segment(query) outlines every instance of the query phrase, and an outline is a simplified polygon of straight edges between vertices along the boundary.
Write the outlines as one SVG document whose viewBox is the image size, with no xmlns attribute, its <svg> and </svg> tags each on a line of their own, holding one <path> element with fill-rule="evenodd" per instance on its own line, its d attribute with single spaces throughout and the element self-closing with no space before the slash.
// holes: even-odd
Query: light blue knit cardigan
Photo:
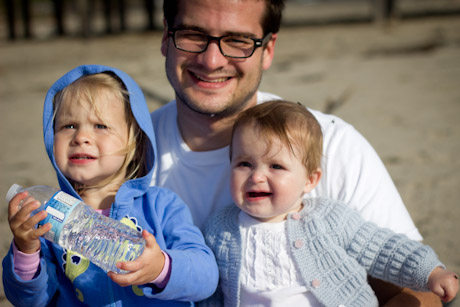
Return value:
<svg viewBox="0 0 460 307">
<path fill-rule="evenodd" d="M 300 275 L 306 286 L 324 306 L 378 306 L 378 302 L 373 291 L 367 282 L 367 274 L 401 286 L 421 290 L 428 290 L 427 286 L 428 276 L 436 266 L 444 267 L 432 249 L 416 241 L 410 240 L 404 235 L 397 234 L 387 229 L 381 228 L 372 223 L 364 221 L 357 212 L 340 202 L 322 198 L 304 200 L 304 209 L 298 214 L 290 214 L 286 222 L 289 246 Z M 205 236 L 207 243 L 215 253 L 219 267 L 220 279 L 217 291 L 211 298 L 200 303 L 200 306 L 221 306 L 225 300 L 225 306 L 239 306 L 240 296 L 239 278 L 242 251 L 238 220 L 239 209 L 232 205 L 217 213 L 205 226 Z"/>
</svg>

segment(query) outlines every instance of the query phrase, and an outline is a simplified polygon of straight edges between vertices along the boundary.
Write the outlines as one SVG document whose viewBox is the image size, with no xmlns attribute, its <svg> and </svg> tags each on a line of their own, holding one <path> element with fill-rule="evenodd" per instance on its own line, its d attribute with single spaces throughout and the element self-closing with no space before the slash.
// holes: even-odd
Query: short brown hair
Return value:
<svg viewBox="0 0 460 307">
<path fill-rule="evenodd" d="M 264 32 L 264 36 L 269 33 L 277 33 L 280 27 L 282 16 L 282 12 L 285 6 L 285 0 L 264 0 L 266 5 L 265 13 L 261 21 L 261 25 Z M 164 17 L 167 23 L 168 27 L 173 27 L 174 25 L 175 18 L 178 12 L 179 0 L 163 0 L 163 9 Z"/>
<path fill-rule="evenodd" d="M 273 138 L 277 138 L 290 149 L 295 156 L 295 148 L 302 157 L 298 157 L 306 168 L 307 174 L 311 174 L 321 166 L 323 140 L 321 128 L 317 120 L 305 107 L 300 104 L 281 100 L 274 100 L 254 106 L 239 114 L 233 127 L 232 138 L 237 128 L 242 127 L 246 127 L 254 124 L 260 134 L 261 139 L 266 140 L 268 146 L 271 145 Z M 232 157 L 232 143 L 230 146 L 230 160 Z"/>
</svg>

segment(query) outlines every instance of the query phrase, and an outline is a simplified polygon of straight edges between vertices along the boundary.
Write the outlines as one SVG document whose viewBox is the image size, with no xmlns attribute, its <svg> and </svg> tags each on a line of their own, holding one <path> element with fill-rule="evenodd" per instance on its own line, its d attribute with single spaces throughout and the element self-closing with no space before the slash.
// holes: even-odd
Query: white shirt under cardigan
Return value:
<svg viewBox="0 0 460 307">
<path fill-rule="evenodd" d="M 361 134 L 350 125 L 336 116 L 309 109 L 318 120 L 322 128 L 324 143 L 322 166 L 323 176 L 318 186 L 307 197 L 325 197 L 340 200 L 358 211 L 365 220 L 371 221 L 382 227 L 387 227 L 398 233 L 403 233 L 414 240 L 421 240 L 422 238 L 409 215 L 384 165 L 372 147 Z M 182 138 L 178 128 L 176 102 L 173 101 L 151 113 L 157 144 L 157 154 L 154 173 L 151 184 L 171 189 L 179 195 L 190 208 L 195 224 L 202 229 L 205 222 L 210 215 L 225 206 L 233 203 L 230 193 L 230 166 L 228 146 L 217 150 L 202 152 L 193 152 L 187 145 Z M 280 98 L 270 94 L 258 92 L 258 102 Z"/>
<path fill-rule="evenodd" d="M 238 216 L 239 220 L 243 254 L 240 274 L 240 305 L 253 307 L 260 306 L 282 307 L 289 306 L 316 307 L 322 306 L 305 285 L 297 271 L 293 258 L 288 247 L 287 235 L 285 227 L 286 221 L 275 223 L 263 223 L 250 216 L 243 211 Z"/>
</svg>

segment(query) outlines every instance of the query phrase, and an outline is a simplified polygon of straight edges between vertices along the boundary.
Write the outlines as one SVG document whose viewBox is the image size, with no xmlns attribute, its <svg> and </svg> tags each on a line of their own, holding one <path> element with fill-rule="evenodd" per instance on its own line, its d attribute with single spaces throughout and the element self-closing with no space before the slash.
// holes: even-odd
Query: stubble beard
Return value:
<svg viewBox="0 0 460 307">
<path fill-rule="evenodd" d="M 183 103 L 187 108 L 196 113 L 215 119 L 220 119 L 229 117 L 233 116 L 237 114 L 246 108 L 251 101 L 254 96 L 257 92 L 262 78 L 262 69 L 256 77 L 257 79 L 253 88 L 247 90 L 245 94 L 240 96 L 236 91 L 232 93 L 231 97 L 226 98 L 227 102 L 222 110 L 213 112 L 205 108 L 201 107 L 198 101 L 183 91 L 179 92 L 174 88 L 175 93 L 176 97 L 176 103 Z M 167 73 L 170 84 L 175 84 L 168 74 Z"/>
</svg>

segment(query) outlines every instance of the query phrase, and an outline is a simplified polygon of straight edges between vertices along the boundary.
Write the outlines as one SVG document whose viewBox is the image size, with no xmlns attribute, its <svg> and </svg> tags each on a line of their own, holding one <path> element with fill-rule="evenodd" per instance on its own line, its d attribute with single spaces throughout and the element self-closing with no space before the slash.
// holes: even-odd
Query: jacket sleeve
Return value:
<svg viewBox="0 0 460 307">
<path fill-rule="evenodd" d="M 343 215 L 345 222 L 342 232 L 349 235 L 346 244 L 346 249 L 348 254 L 353 257 L 365 268 L 369 275 L 398 285 L 404 287 L 408 287 L 417 290 L 429 290 L 427 286 L 428 278 L 433 269 L 439 266 L 444 267 L 437 257 L 434 251 L 428 246 L 424 245 L 417 241 L 408 239 L 406 235 L 402 234 L 397 234 L 388 229 L 379 227 L 373 223 L 363 221 L 357 212 L 347 208 L 348 213 Z"/>
<path fill-rule="evenodd" d="M 2 276 L 5 295 L 10 302 L 15 306 L 46 306 L 54 296 L 57 288 L 57 284 L 56 267 L 53 260 L 51 261 L 49 250 L 47 245 L 41 237 L 41 246 L 39 270 L 36 276 L 32 280 L 24 281 L 14 272 L 13 251 L 11 246 L 2 263 L 3 271 L 3 276 Z"/>
<path fill-rule="evenodd" d="M 145 295 L 164 300 L 195 301 L 200 301 L 205 299 L 213 294 L 217 286 L 218 280 L 218 269 L 214 255 L 211 250 L 205 243 L 202 233 L 193 223 L 189 209 L 177 195 L 165 189 L 159 194 L 155 202 L 157 207 L 158 216 L 161 216 L 161 225 L 166 246 L 166 251 L 171 259 L 171 267 L 170 278 L 165 288 L 160 292 L 156 293 L 152 292 L 148 289 L 144 289 Z"/>
<path fill-rule="evenodd" d="M 222 290 L 220 286 L 219 285 L 217 289 L 215 292 L 212 296 L 207 299 L 203 301 L 197 302 L 197 306 L 202 307 L 217 307 L 224 306 L 224 296 L 222 292 Z"/>
</svg>

